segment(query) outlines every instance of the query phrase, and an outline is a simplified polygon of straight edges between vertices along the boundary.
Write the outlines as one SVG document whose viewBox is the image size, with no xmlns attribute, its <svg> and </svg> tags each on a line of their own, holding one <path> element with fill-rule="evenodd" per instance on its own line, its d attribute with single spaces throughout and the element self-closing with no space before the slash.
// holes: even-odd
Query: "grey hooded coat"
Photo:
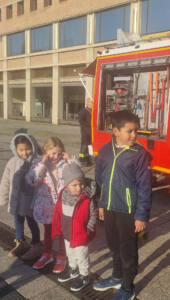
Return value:
<svg viewBox="0 0 170 300">
<path fill-rule="evenodd" d="M 14 215 L 18 214 L 22 216 L 32 215 L 32 211 L 31 207 L 33 195 L 33 189 L 25 181 L 25 176 L 30 167 L 33 160 L 37 155 L 38 149 L 38 145 L 34 137 L 26 133 L 17 133 L 11 141 L 10 148 L 14 156 L 7 162 L 1 181 L 0 186 L 0 205 L 8 204 L 8 212 Z M 19 157 L 16 150 L 15 141 L 18 136 L 23 136 L 28 139 L 32 146 L 32 155 L 26 160 Z"/>
</svg>

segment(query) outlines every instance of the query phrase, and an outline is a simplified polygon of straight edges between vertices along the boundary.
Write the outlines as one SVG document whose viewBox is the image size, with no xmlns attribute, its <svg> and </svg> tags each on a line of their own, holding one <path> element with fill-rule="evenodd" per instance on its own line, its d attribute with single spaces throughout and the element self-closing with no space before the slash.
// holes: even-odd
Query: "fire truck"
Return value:
<svg viewBox="0 0 170 300">
<path fill-rule="evenodd" d="M 111 121 L 112 113 L 119 110 L 127 109 L 138 115 L 140 122 L 140 129 L 138 132 L 138 141 L 149 151 L 153 158 L 152 163 L 152 169 L 157 172 L 170 174 L 170 109 L 169 111 L 170 102 L 170 38 L 154 40 L 154 39 L 144 41 L 143 40 L 132 42 L 129 44 L 114 48 L 107 48 L 98 55 L 96 60 L 83 71 L 84 75 L 94 75 L 93 105 L 92 114 L 92 145 L 94 155 L 97 155 L 98 151 L 103 145 L 111 140 L 112 134 L 112 126 Z"/>
</svg>

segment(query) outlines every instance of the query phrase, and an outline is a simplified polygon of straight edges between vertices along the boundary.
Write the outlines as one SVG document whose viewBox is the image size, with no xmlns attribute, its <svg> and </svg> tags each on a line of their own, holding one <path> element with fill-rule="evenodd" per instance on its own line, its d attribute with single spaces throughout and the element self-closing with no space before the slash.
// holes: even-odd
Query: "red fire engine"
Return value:
<svg viewBox="0 0 170 300">
<path fill-rule="evenodd" d="M 151 154 L 153 158 L 152 163 L 152 169 L 159 172 L 170 174 L 170 113 L 169 109 L 170 101 L 170 39 L 156 40 L 136 42 L 130 46 L 104 50 L 97 58 L 83 73 L 87 74 L 89 70 L 92 74 L 95 65 L 92 119 L 92 141 L 93 151 L 96 156 L 102 145 L 110 141 L 112 134 L 111 116 L 113 111 L 128 109 L 137 114 L 140 120 L 140 129 L 138 132 L 138 140 Z"/>
</svg>

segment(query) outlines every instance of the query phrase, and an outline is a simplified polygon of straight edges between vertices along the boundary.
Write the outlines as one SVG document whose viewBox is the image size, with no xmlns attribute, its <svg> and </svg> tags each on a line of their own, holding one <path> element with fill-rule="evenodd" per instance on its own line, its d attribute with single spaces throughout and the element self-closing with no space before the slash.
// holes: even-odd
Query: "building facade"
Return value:
<svg viewBox="0 0 170 300">
<path fill-rule="evenodd" d="M 128 31 L 140 34 L 144 38 L 151 36 L 170 34 L 170 0 L 88 0 L 84 1 L 80 0 L 0 0 L 0 113 L 0 117 L 5 118 L 24 119 L 27 121 L 45 121 L 57 124 L 64 122 L 76 122 L 78 117 L 79 110 L 84 106 L 85 100 L 88 96 L 79 78 L 79 73 L 96 58 L 98 52 L 104 49 L 105 46 L 116 43 L 117 33 L 118 28 Z M 93 79 L 86 77 L 84 79 L 91 95 L 93 94 Z"/>
</svg>

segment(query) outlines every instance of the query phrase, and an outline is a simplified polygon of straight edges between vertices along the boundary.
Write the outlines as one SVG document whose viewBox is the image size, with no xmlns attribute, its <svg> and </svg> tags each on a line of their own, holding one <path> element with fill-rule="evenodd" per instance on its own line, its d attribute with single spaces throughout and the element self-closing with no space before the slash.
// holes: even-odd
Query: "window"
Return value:
<svg viewBox="0 0 170 300">
<path fill-rule="evenodd" d="M 52 85 L 50 84 L 46 86 L 44 86 L 36 84 L 37 85 L 32 87 L 34 90 L 34 95 L 32 98 L 32 108 L 33 108 L 32 112 L 32 116 L 33 120 L 44 120 L 44 118 L 49 121 L 51 122 L 52 112 Z"/>
<path fill-rule="evenodd" d="M 113 9 L 100 12 L 96 14 L 96 42 L 103 42 L 117 39 L 117 29 L 120 28 L 126 31 L 129 31 L 130 25 L 130 4 L 126 6 L 118 7 Z"/>
<path fill-rule="evenodd" d="M 37 0 L 30 0 L 30 10 L 33 11 L 37 10 Z"/>
<path fill-rule="evenodd" d="M 12 5 L 10 5 L 6 7 L 6 18 L 8 19 L 12 18 Z"/>
<path fill-rule="evenodd" d="M 136 55 L 134 55 L 130 60 L 126 58 L 126 54 L 122 56 L 122 60 L 116 59 L 118 61 L 115 61 L 115 57 L 109 59 L 109 61 L 101 60 L 100 75 L 100 87 L 97 92 L 98 102 L 98 129 L 112 133 L 112 122 L 113 112 L 120 110 L 128 109 L 138 116 L 140 123 L 140 128 L 142 137 L 146 137 L 150 140 L 154 140 L 159 139 L 160 133 L 161 131 L 161 138 L 165 138 L 167 134 L 167 128 L 165 121 L 160 130 L 160 116 L 155 106 L 150 105 L 148 97 L 148 87 L 152 87 L 152 82 L 154 82 L 155 89 L 153 90 L 155 102 L 159 101 L 159 87 L 164 88 L 165 80 L 162 80 L 159 86 L 159 79 L 166 78 L 168 71 L 168 64 L 167 59 L 169 56 L 164 57 L 160 56 L 152 57 L 153 53 L 146 52 L 142 60 L 139 56 L 140 50 L 138 50 Z M 167 120 L 169 111 L 165 107 L 164 112 L 164 120 Z M 148 138 L 148 131 L 152 132 Z M 156 91 L 156 85 L 158 88 L 158 94 Z"/>
<path fill-rule="evenodd" d="M 44 0 L 44 7 L 51 6 L 52 4 L 52 0 Z"/>
<path fill-rule="evenodd" d="M 31 32 L 31 52 L 44 51 L 51 50 L 52 48 L 52 25 L 48 25 L 46 26 L 40 27 L 32 29 Z"/>
<path fill-rule="evenodd" d="M 170 24 L 169 20 L 170 12 L 170 1 L 168 0 L 149 0 L 145 1 L 142 1 L 142 16 L 141 33 L 144 34 L 152 33 L 170 30 Z"/>
<path fill-rule="evenodd" d="M 18 16 L 24 14 L 24 1 L 21 1 L 17 3 L 17 14 Z"/>
<path fill-rule="evenodd" d="M 20 33 L 11 34 L 7 36 L 8 53 L 8 56 L 20 55 L 25 53 L 25 32 L 18 32 Z"/>
<path fill-rule="evenodd" d="M 86 44 L 86 40 L 87 24 L 87 19 L 84 15 L 84 17 L 77 18 L 66 21 L 60 23 L 60 48 L 73 46 L 78 45 Z"/>
</svg>

